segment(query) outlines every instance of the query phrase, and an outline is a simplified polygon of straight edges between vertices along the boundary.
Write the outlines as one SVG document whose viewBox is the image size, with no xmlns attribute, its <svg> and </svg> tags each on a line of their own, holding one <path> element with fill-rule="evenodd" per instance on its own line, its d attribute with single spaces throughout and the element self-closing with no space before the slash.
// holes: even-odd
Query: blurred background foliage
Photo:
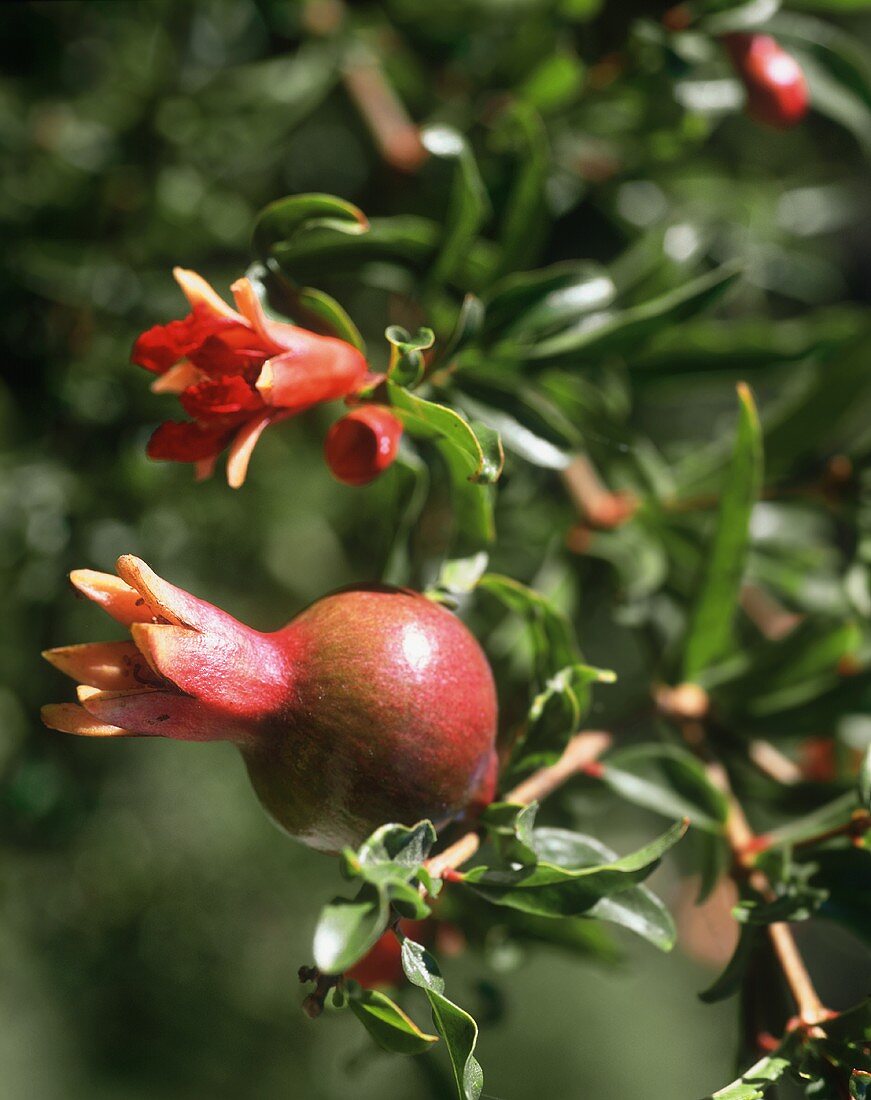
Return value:
<svg viewBox="0 0 871 1100">
<path fill-rule="evenodd" d="M 665 5 L 591 0 L 395 0 L 350 5 L 348 25 L 335 29 L 336 5 L 275 0 L 67 0 L 4 8 L 0 204 L 7 244 L 0 257 L 7 359 L 0 388 L 0 573 L 4 594 L 0 739 L 3 890 L 0 911 L 3 1096 L 35 1098 L 448 1096 L 440 1063 L 376 1055 L 351 1019 L 313 1023 L 300 1014 L 296 967 L 308 959 L 316 911 L 337 885 L 331 862 L 286 842 L 261 815 L 231 749 L 158 742 L 82 744 L 40 728 L 37 707 L 69 690 L 36 656 L 41 647 L 101 637 L 101 617 L 72 599 L 64 577 L 74 566 L 108 570 L 122 551 L 142 555 L 157 571 L 262 628 L 274 628 L 327 589 L 384 575 L 403 490 L 397 470 L 363 491 L 333 483 L 319 454 L 328 419 L 322 409 L 266 434 L 240 494 L 217 479 L 195 486 L 186 467 L 149 463 L 143 445 L 173 401 L 149 394 L 146 375 L 126 362 L 136 333 L 182 312 L 171 266 L 197 268 L 223 291 L 248 263 L 252 221 L 262 205 L 287 193 L 316 190 L 345 196 L 374 217 L 449 218 L 449 179 L 434 162 L 412 171 L 387 164 L 342 76 L 350 62 L 375 57 L 414 120 L 450 125 L 469 137 L 494 213 L 451 292 L 431 289 L 422 312 L 409 269 L 376 255 L 360 267 L 298 258 L 292 273 L 331 290 L 360 325 L 376 361 L 386 362 L 385 323 L 430 324 L 443 336 L 453 323 L 461 289 L 487 292 L 494 276 L 561 261 L 590 261 L 582 283 L 591 303 L 633 308 L 733 262 L 742 276 L 712 312 L 670 310 L 630 339 L 555 353 L 532 367 L 561 416 L 533 409 L 553 446 L 585 449 L 608 486 L 646 501 L 633 522 L 608 532 L 581 523 L 554 470 L 524 462 L 516 432 L 499 498 L 493 568 L 544 588 L 575 619 L 587 659 L 618 671 L 620 687 L 597 690 L 594 724 L 621 722 L 627 739 L 649 735 L 652 719 L 638 716 L 654 680 L 672 677 L 692 577 L 697 573 L 735 418 L 734 381 L 751 381 L 766 423 L 766 500 L 754 511 L 749 579 L 824 636 L 837 625 L 839 637 L 794 680 L 753 682 L 753 666 L 711 675 L 723 711 L 802 761 L 803 738 L 824 733 L 843 760 L 869 742 L 867 651 L 871 510 L 864 468 L 870 449 L 868 152 L 871 136 L 871 18 L 849 0 L 789 4 L 770 24 L 806 67 L 817 111 L 790 133 L 764 131 L 742 116 L 740 90 L 711 34 L 668 36 L 659 20 Z M 493 924 L 483 954 L 446 964 L 459 1000 L 479 1018 L 487 1097 L 698 1096 L 729 1080 L 738 1033 L 729 1005 L 700 1008 L 695 997 L 720 961 L 686 935 L 670 959 L 627 939 L 579 943 L 576 957 L 514 950 Z M 801 940 L 821 968 L 821 991 L 839 1008 L 858 999 L 870 982 L 850 935 L 829 926 Z M 650 832 L 653 819 L 583 787 L 552 810 L 623 850 Z M 501 674 L 509 716 L 523 671 L 516 629 L 482 599 L 467 609 Z M 431 580 L 445 542 L 445 499 L 436 485 L 400 573 L 420 584 Z M 470 357 L 459 403 L 499 404 L 486 375 L 505 350 Z M 842 790 L 846 768 L 801 783 L 804 809 Z M 665 869 L 655 886 L 679 911 L 687 890 Z M 752 665 L 784 662 L 747 626 Z M 765 826 L 794 810 L 767 792 Z M 530 424 L 528 404 L 514 392 L 502 404 Z M 510 338 L 510 304 L 493 337 Z M 524 345 L 533 360 L 549 329 Z"/>
</svg>

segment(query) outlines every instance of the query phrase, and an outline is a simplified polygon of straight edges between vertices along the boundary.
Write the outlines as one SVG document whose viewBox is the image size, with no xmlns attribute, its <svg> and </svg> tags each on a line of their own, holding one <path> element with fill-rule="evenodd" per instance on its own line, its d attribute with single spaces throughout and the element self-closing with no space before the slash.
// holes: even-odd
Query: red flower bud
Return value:
<svg viewBox="0 0 871 1100">
<path fill-rule="evenodd" d="M 150 458 L 200 463 L 200 473 L 210 473 L 220 452 L 229 446 L 227 474 L 231 487 L 243 484 L 251 454 L 263 430 L 272 423 L 297 414 L 318 403 L 348 396 L 360 389 L 368 371 L 362 352 L 346 342 L 268 319 L 248 279 L 240 279 L 232 287 L 238 311 L 228 306 L 198 274 L 177 268 L 173 271 L 192 308 L 187 318 L 151 328 L 137 339 L 132 354 L 133 361 L 159 376 L 151 388 L 156 392 L 177 394 L 191 421 L 163 423 L 155 432 L 146 450 Z"/>
<path fill-rule="evenodd" d="M 130 630 L 132 640 L 61 647 L 44 654 L 52 664 L 79 682 L 79 704 L 57 704 L 43 708 L 43 720 L 51 728 L 88 737 L 161 736 L 190 741 L 230 740 L 238 744 L 258 798 L 280 826 L 312 847 L 333 851 L 362 842 L 379 824 L 430 819 L 438 826 L 492 797 L 495 784 L 496 699 L 491 670 L 477 641 L 454 615 L 416 592 L 379 586 L 343 590 L 317 601 L 278 632 L 266 634 L 249 628 L 217 608 L 164 581 L 139 560 L 126 555 L 117 562 L 118 577 L 82 569 L 71 574 L 72 584 Z"/>
<path fill-rule="evenodd" d="M 780 129 L 788 128 L 798 123 L 806 114 L 809 103 L 808 87 L 803 73 L 797 61 L 770 36 L 755 34 L 732 33 L 723 37 L 723 42 L 737 74 L 744 85 L 747 95 L 747 114 L 756 121 Z"/>
<path fill-rule="evenodd" d="M 325 455 L 327 463 L 335 477 L 346 484 L 357 486 L 367 484 L 376 478 L 395 460 L 404 426 L 387 407 L 379 405 L 362 405 L 344 416 L 332 425 L 325 440 Z"/>
</svg>

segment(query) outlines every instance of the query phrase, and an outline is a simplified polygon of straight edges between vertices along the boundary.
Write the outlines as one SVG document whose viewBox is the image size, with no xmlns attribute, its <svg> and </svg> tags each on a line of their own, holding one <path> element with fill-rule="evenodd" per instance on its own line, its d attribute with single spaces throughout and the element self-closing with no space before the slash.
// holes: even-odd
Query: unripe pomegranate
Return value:
<svg viewBox="0 0 871 1100">
<path fill-rule="evenodd" d="M 724 36 L 722 40 L 737 74 L 744 85 L 747 95 L 747 114 L 756 121 L 780 129 L 788 128 L 798 123 L 806 114 L 809 103 L 809 93 L 804 75 L 797 61 L 781 47 L 773 37 L 757 34 L 733 33 Z"/>
<path fill-rule="evenodd" d="M 358 844 L 378 826 L 390 821 L 409 824 L 428 817 L 438 826 L 492 798 L 495 781 L 496 696 L 491 671 L 482 650 L 465 626 L 446 609 L 412 591 L 376 585 L 342 590 L 318 600 L 276 633 L 262 633 L 243 625 L 228 614 L 166 582 L 135 556 L 123 556 L 117 563 L 118 576 L 82 570 L 71 573 L 72 584 L 130 630 L 133 640 L 64 647 L 46 652 L 48 661 L 79 682 L 79 704 L 57 704 L 43 708 L 43 719 L 50 728 L 87 736 L 161 736 L 194 741 L 231 740 L 240 748 L 258 798 L 278 825 L 313 848 L 331 851 Z"/>
<path fill-rule="evenodd" d="M 380 475 L 396 458 L 403 429 L 403 425 L 387 407 L 379 405 L 362 405 L 344 416 L 332 425 L 325 440 L 325 457 L 330 469 L 337 479 L 349 485 L 357 486 L 367 484 Z"/>
</svg>

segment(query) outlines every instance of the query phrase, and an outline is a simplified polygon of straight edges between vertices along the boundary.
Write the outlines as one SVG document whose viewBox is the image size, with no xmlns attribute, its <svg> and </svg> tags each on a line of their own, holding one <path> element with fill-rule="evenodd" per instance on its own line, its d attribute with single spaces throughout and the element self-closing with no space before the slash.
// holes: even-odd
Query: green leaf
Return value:
<svg viewBox="0 0 871 1100">
<path fill-rule="evenodd" d="M 536 365 L 570 364 L 580 356 L 585 358 L 626 352 L 648 338 L 709 308 L 740 276 L 741 268 L 730 264 L 695 279 L 681 287 L 636 306 L 618 312 L 606 311 L 590 314 L 561 333 L 539 341 L 523 349 L 524 358 Z"/>
<path fill-rule="evenodd" d="M 448 362 L 468 345 L 474 342 L 483 330 L 486 312 L 486 308 L 481 299 L 471 293 L 466 293 L 455 322 L 453 330 L 442 349 L 436 351 L 436 359 L 437 363 Z"/>
<path fill-rule="evenodd" d="M 785 825 L 766 833 L 767 848 L 792 845 L 847 822 L 856 806 L 856 795 L 853 790 L 838 797 L 815 810 L 791 821 Z"/>
<path fill-rule="evenodd" d="M 516 101 L 501 119 L 493 136 L 493 142 L 501 150 L 513 146 L 519 162 L 517 172 L 506 203 L 499 234 L 502 251 L 497 271 L 498 275 L 515 270 L 537 254 L 546 225 L 548 206 L 544 195 L 551 164 L 550 150 L 545 127 L 536 109 L 528 103 Z"/>
<path fill-rule="evenodd" d="M 488 565 L 488 556 L 486 552 L 480 552 L 467 557 L 450 559 L 443 563 L 439 573 L 436 588 L 455 595 L 468 594 L 476 588 Z"/>
<path fill-rule="evenodd" d="M 423 399 L 388 379 L 387 386 L 391 406 L 407 431 L 415 436 L 445 444 L 455 451 L 466 472 L 467 480 L 487 484 L 495 482 L 500 476 L 504 462 L 504 456 L 498 434 L 483 425 L 471 425 L 451 408 Z"/>
<path fill-rule="evenodd" d="M 333 195 L 315 193 L 289 196 L 270 203 L 260 213 L 254 227 L 253 246 L 256 253 L 264 260 L 269 258 L 275 245 L 288 245 L 302 234 L 313 229 L 326 229 L 345 234 L 364 234 L 369 226 L 366 216 L 354 205 Z"/>
<path fill-rule="evenodd" d="M 377 941 L 388 925 L 389 905 L 385 891 L 367 881 L 354 899 L 336 898 L 322 910 L 316 928 L 314 938 L 314 957 L 317 968 L 327 974 L 338 974 L 348 969 L 361 959 Z"/>
<path fill-rule="evenodd" d="M 516 90 L 516 94 L 543 114 L 547 114 L 567 107 L 577 98 L 583 86 L 584 72 L 584 65 L 574 53 L 562 52 L 547 56 L 524 80 Z"/>
<path fill-rule="evenodd" d="M 799 1042 L 795 1035 L 790 1035 L 775 1052 L 761 1059 L 742 1074 L 740 1078 L 709 1096 L 704 1100 L 762 1100 L 773 1084 L 781 1080 L 794 1063 L 799 1051 Z"/>
<path fill-rule="evenodd" d="M 424 820 L 410 827 L 399 824 L 386 824 L 378 828 L 358 849 L 357 857 L 361 866 L 382 865 L 396 866 L 406 872 L 415 872 L 426 859 L 437 838 L 436 830 L 430 821 Z"/>
<path fill-rule="evenodd" d="M 350 1008 L 379 1046 L 390 1052 L 408 1055 L 415 1055 L 427 1050 L 438 1040 L 437 1036 L 424 1033 L 390 998 L 380 991 L 366 989 L 354 994 L 349 999 Z"/>
<path fill-rule="evenodd" d="M 426 949 L 408 938 L 403 938 L 401 959 L 405 974 L 411 983 L 423 989 L 430 1003 L 434 1026 L 445 1042 L 450 1058 L 457 1096 L 461 1100 L 479 1100 L 483 1089 L 483 1071 L 474 1056 L 478 1035 L 478 1026 L 471 1016 L 448 999 L 444 994 L 445 984 L 435 960 Z"/>
<path fill-rule="evenodd" d="M 710 782 L 701 763 L 692 754 L 678 746 L 665 744 L 643 744 L 612 753 L 603 764 L 603 780 L 609 787 L 626 800 L 673 819 L 678 816 L 687 817 L 694 826 L 713 832 L 721 832 L 728 813 L 728 804 L 724 795 Z"/>
<path fill-rule="evenodd" d="M 707 564 L 691 617 L 684 645 L 683 678 L 691 681 L 728 651 L 732 637 L 732 627 L 749 541 L 749 524 L 753 506 L 758 498 L 762 482 L 762 457 L 761 432 L 757 411 L 749 388 L 742 384 L 738 388 L 740 416 L 731 463 L 721 495 L 715 535 L 707 556 Z"/>
<path fill-rule="evenodd" d="M 505 277 L 493 289 L 488 298 L 485 331 L 504 339 L 509 336 L 526 342 L 566 328 L 591 312 L 604 309 L 612 303 L 616 292 L 613 281 L 605 267 L 590 261 L 567 261 L 533 271 L 516 273 Z"/>
<path fill-rule="evenodd" d="M 502 859 L 508 862 L 517 862 L 526 865 L 534 865 L 538 857 L 534 846 L 533 827 L 539 804 L 534 802 L 525 805 L 507 802 L 493 802 L 480 815 L 479 822 L 487 831 L 490 838 L 494 841 Z"/>
<path fill-rule="evenodd" d="M 489 213 L 489 201 L 473 155 L 465 138 L 456 130 L 449 126 L 438 124 L 425 128 L 421 135 L 424 146 L 433 157 L 455 162 L 453 180 L 440 248 L 429 271 L 428 286 L 434 289 L 455 277 L 464 264 L 465 254 Z"/>
<path fill-rule="evenodd" d="M 425 364 L 423 352 L 433 346 L 435 339 L 433 331 L 428 328 L 421 328 L 416 336 L 412 337 L 406 330 L 397 325 L 390 325 L 384 333 L 391 346 L 391 356 L 387 374 L 391 381 L 401 386 L 415 386 L 423 375 Z"/>
<path fill-rule="evenodd" d="M 714 37 L 729 33 L 745 31 L 764 24 L 776 14 L 780 7 L 780 0 L 740 0 L 727 6 L 719 5 L 717 11 L 700 19 L 696 25 L 699 31 Z"/>
<path fill-rule="evenodd" d="M 863 808 L 871 812 L 871 745 L 869 745 L 865 752 L 864 756 L 860 765 L 857 777 L 857 784 L 860 802 Z"/>
<path fill-rule="evenodd" d="M 513 770 L 526 769 L 532 764 L 537 768 L 556 761 L 562 753 L 572 735 L 578 731 L 582 719 L 589 707 L 591 697 L 590 686 L 595 683 L 614 683 L 616 678 L 613 672 L 578 663 L 559 670 L 548 679 L 543 689 L 533 700 L 525 730 L 513 747 L 511 766 Z"/>
<path fill-rule="evenodd" d="M 589 912 L 600 899 L 620 892 L 642 881 L 652 873 L 664 853 L 685 835 L 687 822 L 677 822 L 673 827 L 654 841 L 630 855 L 599 865 L 569 868 L 541 858 L 536 866 L 503 870 L 482 866 L 474 867 L 463 875 L 464 883 L 493 904 L 503 905 L 529 913 L 552 917 L 575 916 Z M 559 843 L 568 844 L 571 833 L 560 829 Z"/>
<path fill-rule="evenodd" d="M 543 689 L 549 678 L 563 668 L 580 663 L 580 654 L 572 627 L 567 618 L 557 610 L 547 598 L 533 589 L 511 578 L 493 573 L 486 573 L 479 580 L 478 589 L 489 593 L 499 600 L 506 608 L 524 619 L 530 632 L 536 659 L 536 676 Z"/>
<path fill-rule="evenodd" d="M 600 899 L 584 916 L 589 919 L 603 920 L 625 927 L 648 941 L 661 950 L 670 951 L 676 942 L 676 930 L 670 914 L 660 899 L 645 885 L 637 885 Z M 538 857 L 561 866 L 575 868 L 616 861 L 617 854 L 594 838 L 554 828 L 538 828 L 532 835 Z"/>
</svg>

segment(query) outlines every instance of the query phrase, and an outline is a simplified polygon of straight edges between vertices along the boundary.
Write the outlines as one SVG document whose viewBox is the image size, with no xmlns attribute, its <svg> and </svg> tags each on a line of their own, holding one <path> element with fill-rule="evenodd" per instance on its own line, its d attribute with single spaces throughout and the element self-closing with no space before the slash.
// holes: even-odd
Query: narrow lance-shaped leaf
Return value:
<svg viewBox="0 0 871 1100">
<path fill-rule="evenodd" d="M 626 928 L 645 939 L 661 950 L 670 952 L 676 940 L 676 930 L 671 916 L 663 902 L 645 885 L 635 885 L 599 900 L 584 916 L 589 919 L 608 921 Z M 557 828 L 538 828 L 533 831 L 532 840 L 537 856 L 560 866 L 571 868 L 600 864 L 618 859 L 617 854 L 597 839 Z"/>
<path fill-rule="evenodd" d="M 445 984 L 434 957 L 421 945 L 403 936 L 401 956 L 404 971 L 409 981 L 423 990 L 429 1000 L 435 1027 L 445 1042 L 449 1054 L 458 1100 L 479 1100 L 483 1090 L 483 1071 L 474 1056 L 478 1035 L 478 1028 L 474 1019 L 445 996 Z"/>
<path fill-rule="evenodd" d="M 361 234 L 367 231 L 369 224 L 365 214 L 350 202 L 332 195 L 320 193 L 310 193 L 290 196 L 275 201 L 266 206 L 257 218 L 253 236 L 255 250 L 263 259 L 267 259 L 273 247 L 278 244 L 289 244 L 304 231 L 316 228 L 326 228 L 343 234 Z"/>
<path fill-rule="evenodd" d="M 684 650 L 683 678 L 691 681 L 728 651 L 731 643 L 733 623 L 749 541 L 750 515 L 761 490 L 763 463 L 760 424 L 754 400 L 748 386 L 741 384 L 738 388 L 740 406 L 738 427 L 732 458 L 722 493 L 713 542 L 708 551 L 706 568 L 690 619 Z"/>
<path fill-rule="evenodd" d="M 679 815 L 688 817 L 693 825 L 712 832 L 720 832 L 726 820 L 728 807 L 725 797 L 709 780 L 701 763 L 687 751 L 678 746 L 665 744 L 649 744 L 631 747 L 614 753 L 604 762 L 602 778 L 615 792 L 631 802 L 673 819 Z"/>
<path fill-rule="evenodd" d="M 510 350 L 539 365 L 576 361 L 579 356 L 625 353 L 636 344 L 677 323 L 695 315 L 713 304 L 739 278 L 740 270 L 733 265 L 724 266 L 656 298 L 621 311 L 605 311 L 586 316 L 575 325 L 547 339 L 535 342 L 524 348 L 512 345 Z"/>
<path fill-rule="evenodd" d="M 463 874 L 463 882 L 492 903 L 518 909 L 524 912 L 552 917 L 573 916 L 589 912 L 600 899 L 630 888 L 650 875 L 665 852 L 681 839 L 687 830 L 687 821 L 676 824 L 658 838 L 630 855 L 602 864 L 577 868 L 568 868 L 542 859 L 533 867 L 521 867 L 502 870 L 480 865 Z"/>
<path fill-rule="evenodd" d="M 773 1053 L 762 1058 L 747 1070 L 735 1081 L 705 1098 L 705 1100 L 762 1100 L 774 1084 L 781 1081 L 800 1053 L 800 1041 L 793 1032 Z"/>
<path fill-rule="evenodd" d="M 473 155 L 465 138 L 459 132 L 448 126 L 434 125 L 424 130 L 422 136 L 423 144 L 434 157 L 453 160 L 456 166 L 445 221 L 441 247 L 429 272 L 428 284 L 435 289 L 453 276 L 463 264 L 465 252 L 475 238 L 489 211 L 489 201 Z"/>
</svg>

